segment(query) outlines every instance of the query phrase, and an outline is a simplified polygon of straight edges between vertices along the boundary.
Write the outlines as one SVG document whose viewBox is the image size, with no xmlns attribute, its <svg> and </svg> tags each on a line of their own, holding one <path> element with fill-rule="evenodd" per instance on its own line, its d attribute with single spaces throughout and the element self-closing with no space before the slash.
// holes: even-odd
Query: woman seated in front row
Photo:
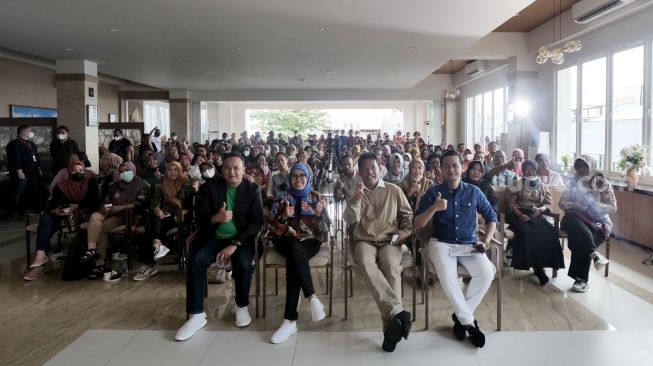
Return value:
<svg viewBox="0 0 653 366">
<path fill-rule="evenodd" d="M 512 267 L 519 270 L 528 270 L 532 267 L 541 285 L 545 285 L 550 280 L 543 269 L 547 267 L 554 269 L 564 268 L 564 261 L 563 254 L 556 229 L 542 216 L 545 212 L 550 212 L 552 203 L 550 191 L 538 175 L 537 164 L 534 160 L 526 160 L 522 165 L 523 176 L 521 180 L 520 190 L 508 189 L 506 198 L 507 212 L 507 221 L 516 235 L 509 245 L 513 249 L 512 262 Z"/>
<path fill-rule="evenodd" d="M 271 342 L 275 344 L 284 342 L 293 334 L 297 332 L 296 322 L 298 318 L 297 312 L 300 290 L 309 301 L 311 312 L 311 317 L 314 322 L 322 320 L 325 316 L 324 307 L 315 294 L 308 261 L 319 252 L 323 236 L 328 234 L 329 219 L 326 208 L 326 203 L 318 193 L 311 190 L 311 175 L 307 166 L 302 163 L 296 163 L 289 171 L 289 185 L 286 191 L 281 193 L 273 203 L 271 212 L 274 217 L 271 230 L 275 247 L 278 252 L 286 258 L 286 302 L 283 322 L 279 329 L 272 335 Z"/>
<path fill-rule="evenodd" d="M 155 262 L 167 254 L 169 250 L 162 242 L 166 232 L 172 229 L 178 225 L 177 218 L 180 211 L 185 208 L 192 208 L 192 197 L 197 191 L 200 184 L 196 181 L 190 183 L 183 172 L 181 164 L 176 161 L 170 161 L 167 165 L 162 183 L 155 186 L 150 206 L 150 210 L 146 218 L 145 231 L 146 241 L 139 246 L 139 261 L 144 264 L 132 279 L 139 281 L 143 281 L 159 272 Z M 148 245 L 150 242 L 155 250 Z"/>
<path fill-rule="evenodd" d="M 76 161 L 69 164 L 68 169 L 68 178 L 61 181 L 54 187 L 51 198 L 46 204 L 39 221 L 36 238 L 36 254 L 29 267 L 30 271 L 24 276 L 24 280 L 31 281 L 37 279 L 43 274 L 48 260 L 47 253 L 50 247 L 51 238 L 61 227 L 62 220 L 75 213 L 75 211 L 84 209 L 93 212 L 97 210 L 99 199 L 99 191 L 96 181 L 85 176 L 85 167 L 83 162 Z"/>
<path fill-rule="evenodd" d="M 466 177 L 462 179 L 463 182 L 477 186 L 485 196 L 489 202 L 496 214 L 498 214 L 498 195 L 494 190 L 489 182 L 483 178 L 483 172 L 484 170 L 482 161 L 470 161 L 467 169 L 465 173 Z"/>
<path fill-rule="evenodd" d="M 93 213 L 90 218 L 87 231 L 88 235 L 87 250 L 79 261 L 84 262 L 95 261 L 96 266 L 89 276 L 89 279 L 97 279 L 103 276 L 103 272 L 111 272 L 108 282 L 116 282 L 122 277 L 118 272 L 108 269 L 104 266 L 107 255 L 106 250 L 105 235 L 116 227 L 126 224 L 123 212 L 136 207 L 144 209 L 149 197 L 150 186 L 147 182 L 137 176 L 133 164 L 129 163 L 122 163 L 119 167 L 119 181 L 110 183 L 99 211 Z"/>
</svg>

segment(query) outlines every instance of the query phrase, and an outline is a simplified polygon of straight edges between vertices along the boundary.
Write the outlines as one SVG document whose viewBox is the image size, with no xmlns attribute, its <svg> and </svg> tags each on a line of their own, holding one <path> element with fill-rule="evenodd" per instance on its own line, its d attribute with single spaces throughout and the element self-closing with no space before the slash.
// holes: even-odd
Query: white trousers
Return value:
<svg viewBox="0 0 653 366">
<path fill-rule="evenodd" d="M 495 268 L 485 253 L 475 253 L 470 255 L 460 256 L 450 256 L 450 247 L 455 247 L 455 244 L 450 244 L 437 241 L 437 239 L 431 238 L 428 244 L 427 251 L 427 255 L 428 259 L 435 268 L 441 286 L 446 297 L 451 304 L 458 319 L 464 325 L 468 325 L 473 324 L 474 318 L 474 312 L 488 290 L 494 278 Z M 457 269 L 458 263 L 468 271 L 471 276 L 471 280 L 464 295 L 458 280 Z"/>
</svg>

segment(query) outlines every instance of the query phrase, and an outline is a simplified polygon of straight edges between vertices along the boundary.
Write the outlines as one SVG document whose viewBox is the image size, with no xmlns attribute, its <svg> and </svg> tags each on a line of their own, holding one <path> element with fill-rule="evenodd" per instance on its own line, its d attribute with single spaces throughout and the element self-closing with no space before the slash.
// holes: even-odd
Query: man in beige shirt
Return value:
<svg viewBox="0 0 653 366">
<path fill-rule="evenodd" d="M 346 222 L 353 226 L 353 244 L 354 257 L 382 315 L 384 333 L 383 350 L 392 352 L 402 337 L 407 339 L 411 325 L 411 314 L 403 309 L 401 302 L 401 273 L 402 245 L 411 235 L 413 224 L 413 215 L 406 197 L 398 186 L 381 180 L 379 164 L 374 154 L 366 153 L 361 155 L 358 162 L 359 172 L 362 182 L 358 183 L 352 196 L 348 201 L 343 215 Z"/>
</svg>

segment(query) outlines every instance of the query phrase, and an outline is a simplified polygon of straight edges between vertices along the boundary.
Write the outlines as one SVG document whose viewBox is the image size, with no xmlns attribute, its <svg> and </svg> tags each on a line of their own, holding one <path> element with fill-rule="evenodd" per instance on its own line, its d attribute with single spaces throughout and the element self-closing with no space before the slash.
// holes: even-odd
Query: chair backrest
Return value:
<svg viewBox="0 0 653 366">
<path fill-rule="evenodd" d="M 506 187 L 503 187 L 493 186 L 493 188 L 496 193 L 498 197 L 498 206 L 499 212 L 496 213 L 498 214 L 505 214 L 506 212 L 506 203 L 507 191 Z"/>
<path fill-rule="evenodd" d="M 559 207 L 559 203 L 561 195 L 565 188 L 565 186 L 548 186 L 548 188 L 551 194 L 552 203 L 552 207 L 551 209 L 552 213 L 559 214 L 561 219 L 564 215 L 564 210 L 563 210 Z"/>
</svg>

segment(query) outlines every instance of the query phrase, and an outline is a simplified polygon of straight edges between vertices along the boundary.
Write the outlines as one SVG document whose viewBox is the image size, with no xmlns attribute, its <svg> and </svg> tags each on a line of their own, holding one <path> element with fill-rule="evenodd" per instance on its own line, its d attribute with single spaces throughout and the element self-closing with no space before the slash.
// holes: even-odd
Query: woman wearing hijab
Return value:
<svg viewBox="0 0 653 366">
<path fill-rule="evenodd" d="M 67 218 L 78 210 L 86 210 L 93 211 L 97 210 L 99 199 L 99 194 L 98 187 L 94 179 L 90 179 L 84 175 L 85 168 L 83 162 L 71 162 L 68 167 L 69 177 L 61 181 L 54 187 L 51 198 L 46 204 L 39 221 L 36 238 L 36 254 L 32 262 L 29 267 L 30 271 L 24 276 L 25 280 L 31 281 L 37 279 L 44 273 L 45 265 L 48 261 L 47 253 L 49 249 L 51 236 L 58 231 L 61 225 L 63 219 Z"/>
<path fill-rule="evenodd" d="M 298 318 L 297 307 L 301 290 L 310 303 L 311 317 L 314 322 L 322 320 L 325 316 L 324 307 L 317 297 L 313 285 L 308 262 L 319 251 L 323 236 L 328 235 L 329 220 L 325 202 L 320 194 L 311 190 L 311 174 L 306 165 L 302 163 L 296 163 L 290 170 L 287 190 L 279 195 L 273 204 L 271 212 L 274 217 L 271 230 L 276 250 L 286 258 L 286 302 L 283 323 L 271 338 L 271 342 L 275 344 L 284 342 L 293 334 L 297 332 L 296 322 Z"/>
<path fill-rule="evenodd" d="M 596 162 L 590 155 L 581 155 L 573 162 L 576 173 L 564 190 L 559 201 L 559 207 L 566 212 L 561 222 L 561 228 L 567 232 L 569 248 L 571 252 L 571 257 L 568 275 L 575 280 L 572 289 L 577 292 L 585 292 L 589 289 L 588 282 L 590 263 L 593 260 L 596 270 L 600 270 L 608 264 L 608 260 L 596 251 L 598 246 L 610 236 L 612 229 L 612 223 L 609 216 L 617 212 L 617 202 L 611 185 L 602 172 L 596 170 Z"/>
<path fill-rule="evenodd" d="M 541 180 L 537 172 L 537 163 L 532 160 L 526 160 L 522 165 L 523 175 L 519 189 L 508 188 L 506 199 L 507 221 L 515 234 L 514 240 L 509 241 L 509 245 L 512 249 L 512 267 L 519 270 L 528 270 L 532 267 L 541 285 L 548 283 L 549 279 L 543 268 L 549 267 L 553 269 L 565 268 L 563 254 L 556 229 L 542 216 L 545 212 L 550 212 L 552 203 L 549 189 Z"/>
<path fill-rule="evenodd" d="M 121 212 L 134 208 L 142 210 L 146 207 L 150 189 L 149 183 L 136 175 L 134 164 L 130 162 L 124 162 L 119 167 L 119 181 L 110 183 L 99 211 L 93 213 L 90 218 L 87 231 L 88 235 L 87 250 L 79 261 L 84 262 L 95 261 L 96 266 L 89 276 L 89 279 L 98 279 L 103 276 L 103 272 L 112 272 L 108 282 L 117 282 L 121 277 L 119 272 L 105 268 L 105 262 L 107 258 L 105 238 L 106 234 L 117 227 L 125 224 L 125 217 Z"/>
<path fill-rule="evenodd" d="M 406 175 L 398 185 L 402 190 L 406 196 L 413 212 L 418 206 L 419 200 L 428 189 L 433 186 L 433 182 L 425 177 L 425 166 L 421 159 L 415 159 L 410 162 L 408 175 Z"/>
<path fill-rule="evenodd" d="M 483 163 L 479 161 L 471 161 L 465 173 L 465 178 L 462 179 L 463 182 L 477 186 L 485 196 L 487 198 L 495 213 L 498 213 L 498 197 L 491 184 L 487 180 L 483 179 Z"/>
<path fill-rule="evenodd" d="M 146 264 L 140 268 L 134 277 L 135 281 L 143 281 L 158 273 L 157 260 L 165 256 L 170 251 L 161 241 L 165 233 L 178 225 L 177 218 L 179 212 L 185 207 L 191 206 L 190 200 L 199 187 L 199 183 L 195 181 L 191 184 L 183 173 L 183 169 L 180 163 L 176 161 L 172 161 L 167 164 L 162 183 L 155 187 L 150 206 L 150 211 L 146 218 L 146 239 L 153 245 L 154 251 L 147 244 L 141 245 L 139 261 Z"/>
<path fill-rule="evenodd" d="M 389 182 L 394 184 L 398 184 L 405 178 L 406 172 L 403 167 L 403 158 L 401 154 L 395 152 L 390 158 L 388 162 L 388 172 L 383 179 L 384 181 Z"/>
</svg>

